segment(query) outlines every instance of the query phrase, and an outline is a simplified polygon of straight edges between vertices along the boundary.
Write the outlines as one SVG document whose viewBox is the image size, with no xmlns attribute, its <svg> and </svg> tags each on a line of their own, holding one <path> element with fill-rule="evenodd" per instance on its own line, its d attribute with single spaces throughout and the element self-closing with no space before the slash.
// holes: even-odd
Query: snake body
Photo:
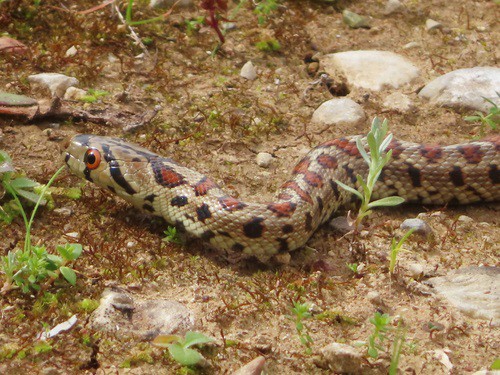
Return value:
<svg viewBox="0 0 500 375">
<path fill-rule="evenodd" d="M 356 136 L 341 138 L 326 142 L 314 148 L 294 167 L 291 178 L 282 185 L 273 202 L 263 203 L 246 202 L 230 196 L 208 177 L 139 146 L 117 138 L 81 134 L 72 138 L 66 151 L 65 162 L 73 173 L 112 191 L 137 207 L 162 217 L 168 222 L 186 230 L 190 234 L 209 242 L 216 248 L 248 254 L 264 262 L 276 254 L 293 250 L 305 244 L 316 228 L 327 220 L 337 209 L 351 200 L 353 195 L 338 187 L 336 180 L 357 188 L 356 175 L 366 176 L 368 167 L 356 146 Z M 406 201 L 424 204 L 464 204 L 500 200 L 500 182 L 499 161 L 500 135 L 482 141 L 446 146 L 416 144 L 393 139 L 388 148 L 392 150 L 392 159 L 382 172 L 374 193 L 374 199 L 395 195 L 403 197 Z"/>
</svg>

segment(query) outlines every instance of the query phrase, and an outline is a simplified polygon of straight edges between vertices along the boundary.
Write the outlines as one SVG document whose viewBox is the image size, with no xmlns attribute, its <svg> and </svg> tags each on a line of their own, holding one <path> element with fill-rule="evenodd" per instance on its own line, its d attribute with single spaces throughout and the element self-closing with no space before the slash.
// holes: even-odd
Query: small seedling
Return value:
<svg viewBox="0 0 500 375">
<path fill-rule="evenodd" d="M 281 46 L 279 42 L 275 39 L 268 39 L 270 40 L 265 40 L 255 43 L 256 48 L 263 52 L 275 52 L 280 50 Z"/>
<path fill-rule="evenodd" d="M 368 344 L 367 353 L 371 358 L 377 359 L 379 355 L 379 350 L 383 350 L 382 344 L 387 338 L 384 333 L 385 333 L 390 329 L 389 324 L 392 318 L 387 314 L 382 314 L 378 311 L 374 313 L 374 317 L 369 320 L 374 326 L 374 332 L 369 336 L 367 346 Z"/>
<path fill-rule="evenodd" d="M 475 111 L 476 115 L 472 116 L 466 116 L 463 120 L 470 122 L 481 122 L 482 124 L 481 133 L 485 132 L 484 131 L 484 127 L 489 126 L 493 130 L 497 130 L 500 122 L 500 109 L 497 105 L 493 100 L 483 97 L 484 100 L 491 104 L 487 115 L 485 115 L 479 111 Z M 500 93 L 497 92 L 497 96 L 500 97 Z"/>
<path fill-rule="evenodd" d="M 379 207 L 385 207 L 398 205 L 404 202 L 403 198 L 396 196 L 385 197 L 372 202 L 371 199 L 375 185 L 381 173 L 383 168 L 389 161 L 392 155 L 392 150 L 385 152 L 392 139 L 392 134 L 387 135 L 388 127 L 388 123 L 386 119 L 381 123 L 378 118 L 374 118 L 370 131 L 367 136 L 367 141 L 369 148 L 369 155 L 365 150 L 360 137 L 356 139 L 357 148 L 369 167 L 369 171 L 366 181 L 359 175 L 356 176 L 357 182 L 362 188 L 362 192 L 337 180 L 336 181 L 339 186 L 360 198 L 361 204 L 357 216 L 354 221 L 353 226 L 356 231 L 364 218 L 372 213 L 372 208 Z"/>
<path fill-rule="evenodd" d="M 398 324 L 398 333 L 395 338 L 393 342 L 393 346 L 391 358 L 390 366 L 388 371 L 389 375 L 398 375 L 398 367 L 402 349 L 405 342 L 405 333 L 403 329 Z"/>
<path fill-rule="evenodd" d="M 213 339 L 197 332 L 190 332 L 192 331 L 186 333 L 185 337 L 183 338 L 177 335 L 158 335 L 152 342 L 153 345 L 164 348 L 167 348 L 172 358 L 177 362 L 185 366 L 193 366 L 198 364 L 203 361 L 204 357 L 197 351 L 191 348 L 191 346 L 204 344 L 215 341 Z"/>
<path fill-rule="evenodd" d="M 346 264 L 349 269 L 355 274 L 359 273 L 358 272 L 358 263 L 348 263 Z"/>
<path fill-rule="evenodd" d="M 163 239 L 164 242 L 177 244 L 181 244 L 182 242 L 181 238 L 180 237 L 176 228 L 172 226 L 168 226 L 166 230 L 164 232 L 165 236 Z"/>
<path fill-rule="evenodd" d="M 98 101 L 101 98 L 109 95 L 109 92 L 102 90 L 98 90 L 90 89 L 87 91 L 87 95 L 83 96 L 80 100 L 87 103 L 94 103 Z"/>
<path fill-rule="evenodd" d="M 392 275 L 393 273 L 396 265 L 398 253 L 399 253 L 402 247 L 402 246 L 413 232 L 414 232 L 415 228 L 411 228 L 411 229 L 407 231 L 403 237 L 398 241 L 400 242 L 396 242 L 396 238 L 393 238 L 392 240 L 390 252 L 390 258 L 389 271 Z"/>
<path fill-rule="evenodd" d="M 306 354 L 311 354 L 312 352 L 311 344 L 314 342 L 313 340 L 307 332 L 303 332 L 305 327 L 303 321 L 310 318 L 312 316 L 310 312 L 310 308 L 309 304 L 305 303 L 294 302 L 294 307 L 292 308 L 292 312 L 294 316 L 293 318 L 295 325 L 300 341 L 306 348 Z"/>
<path fill-rule="evenodd" d="M 278 1 L 276 0 L 260 0 L 262 1 L 258 2 L 254 10 L 254 13 L 257 14 L 258 21 L 259 25 L 263 25 L 266 21 L 271 13 L 277 9 L 278 9 Z"/>
</svg>

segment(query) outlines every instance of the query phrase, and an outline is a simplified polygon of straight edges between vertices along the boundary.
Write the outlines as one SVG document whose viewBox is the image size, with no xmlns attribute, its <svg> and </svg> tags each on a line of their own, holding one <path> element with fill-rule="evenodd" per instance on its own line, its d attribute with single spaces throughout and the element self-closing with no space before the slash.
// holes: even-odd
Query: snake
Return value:
<svg viewBox="0 0 500 375">
<path fill-rule="evenodd" d="M 79 134 L 70 139 L 64 155 L 65 161 L 71 172 L 114 193 L 141 210 L 163 217 L 166 221 L 192 236 L 200 238 L 214 247 L 225 251 L 254 257 L 262 262 L 304 246 L 316 229 L 330 218 L 335 211 L 353 201 L 354 194 L 340 187 L 338 181 L 356 189 L 361 189 L 357 176 L 367 176 L 368 165 L 357 145 L 357 137 L 368 151 L 366 136 L 347 136 L 325 142 L 310 150 L 294 167 L 290 178 L 280 186 L 273 201 L 261 203 L 241 200 L 228 194 L 212 179 L 169 158 L 161 156 L 142 147 L 119 138 L 85 134 Z M 393 155 L 383 169 L 373 191 L 373 200 L 396 195 L 404 198 L 406 202 L 433 205 L 467 204 L 500 201 L 500 184 L 499 161 L 500 135 L 494 135 L 479 141 L 443 146 L 431 144 L 421 144 L 392 139 L 387 148 Z"/>
</svg>

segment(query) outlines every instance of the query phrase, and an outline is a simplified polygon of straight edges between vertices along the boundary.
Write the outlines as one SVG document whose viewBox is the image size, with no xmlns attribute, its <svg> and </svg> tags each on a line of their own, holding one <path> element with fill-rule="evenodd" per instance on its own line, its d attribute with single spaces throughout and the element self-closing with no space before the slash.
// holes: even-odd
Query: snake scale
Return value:
<svg viewBox="0 0 500 375">
<path fill-rule="evenodd" d="M 159 216 L 190 234 L 210 242 L 215 248 L 245 253 L 265 262 L 276 254 L 293 250 L 305 244 L 316 228 L 327 220 L 334 211 L 351 200 L 351 195 L 337 185 L 336 179 L 356 188 L 356 174 L 365 176 L 368 168 L 356 146 L 356 136 L 332 140 L 315 147 L 294 167 L 291 178 L 281 186 L 273 202 L 257 203 L 242 201 L 227 194 L 212 180 L 204 175 L 141 147 L 118 138 L 82 134 L 72 137 L 65 154 L 65 162 L 73 173 L 110 190 L 135 206 Z M 500 182 L 499 161 L 500 136 L 496 135 L 482 141 L 446 146 L 416 144 L 393 139 L 388 148 L 393 150 L 392 159 L 384 169 L 374 192 L 374 199 L 394 195 L 402 196 L 407 202 L 442 205 L 500 201 Z"/>
</svg>

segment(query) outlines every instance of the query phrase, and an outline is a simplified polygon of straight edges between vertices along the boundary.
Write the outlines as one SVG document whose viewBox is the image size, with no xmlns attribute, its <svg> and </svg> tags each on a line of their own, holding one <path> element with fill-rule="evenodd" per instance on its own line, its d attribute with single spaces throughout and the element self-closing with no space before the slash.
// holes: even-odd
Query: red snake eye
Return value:
<svg viewBox="0 0 500 375">
<path fill-rule="evenodd" d="M 93 170 L 99 167 L 99 166 L 101 162 L 101 156 L 100 152 L 96 149 L 88 149 L 85 154 L 84 158 L 84 162 L 86 166 L 89 170 Z"/>
</svg>

